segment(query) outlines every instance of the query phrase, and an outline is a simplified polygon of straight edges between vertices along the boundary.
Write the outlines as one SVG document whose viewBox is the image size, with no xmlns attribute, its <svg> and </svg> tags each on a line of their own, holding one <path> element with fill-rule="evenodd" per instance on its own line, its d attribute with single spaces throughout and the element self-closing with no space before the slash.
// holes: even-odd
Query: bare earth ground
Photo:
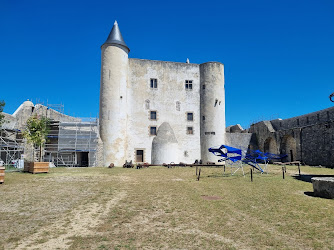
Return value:
<svg viewBox="0 0 334 250">
<path fill-rule="evenodd" d="M 244 178 L 239 170 L 235 176 L 228 174 L 222 176 L 222 168 L 202 168 L 201 181 L 196 181 L 195 168 L 175 168 L 151 167 L 147 169 L 99 168 L 52 168 L 49 174 L 5 173 L 5 184 L 0 185 L 0 220 L 1 224 L 0 249 L 164 249 L 261 249 L 265 248 L 306 249 L 334 249 L 334 200 L 317 198 L 306 194 L 313 191 L 312 184 L 292 177 L 297 173 L 297 166 L 288 166 L 286 179 L 282 179 L 281 167 L 269 166 L 269 174 L 254 174 L 254 181 L 250 183 L 249 168 L 245 168 L 247 173 Z M 303 167 L 301 173 L 334 175 L 334 169 Z"/>
</svg>

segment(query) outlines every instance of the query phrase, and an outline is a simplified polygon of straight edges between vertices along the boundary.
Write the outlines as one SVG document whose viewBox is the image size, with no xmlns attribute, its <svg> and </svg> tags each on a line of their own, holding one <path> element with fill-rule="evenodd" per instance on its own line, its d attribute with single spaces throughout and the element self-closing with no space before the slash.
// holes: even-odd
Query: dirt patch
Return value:
<svg viewBox="0 0 334 250">
<path fill-rule="evenodd" d="M 80 206 L 67 216 L 57 221 L 51 226 L 42 229 L 23 241 L 19 243 L 17 249 L 65 249 L 69 247 L 71 240 L 70 238 L 76 236 L 87 236 L 96 234 L 93 229 L 101 223 L 103 222 L 103 218 L 109 213 L 110 209 L 119 203 L 126 195 L 124 191 L 115 195 L 115 197 L 109 201 L 103 206 L 97 203 L 93 203 Z M 61 231 L 66 233 L 58 235 Z"/>
</svg>

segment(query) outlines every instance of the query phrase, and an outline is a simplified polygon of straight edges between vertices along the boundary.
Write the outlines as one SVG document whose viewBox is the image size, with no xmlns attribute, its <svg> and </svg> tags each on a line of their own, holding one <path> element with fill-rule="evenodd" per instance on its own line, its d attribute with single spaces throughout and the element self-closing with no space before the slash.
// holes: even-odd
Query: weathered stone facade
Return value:
<svg viewBox="0 0 334 250">
<path fill-rule="evenodd" d="M 300 161 L 308 165 L 320 165 L 330 167 L 334 167 L 334 107 L 304 115 L 282 120 L 283 119 L 279 119 L 268 121 L 262 121 L 252 125 L 251 126 L 248 132 L 253 133 L 250 145 L 250 149 L 258 149 L 264 152 L 268 152 L 276 154 L 287 154 L 288 156 L 284 161 Z"/>
</svg>

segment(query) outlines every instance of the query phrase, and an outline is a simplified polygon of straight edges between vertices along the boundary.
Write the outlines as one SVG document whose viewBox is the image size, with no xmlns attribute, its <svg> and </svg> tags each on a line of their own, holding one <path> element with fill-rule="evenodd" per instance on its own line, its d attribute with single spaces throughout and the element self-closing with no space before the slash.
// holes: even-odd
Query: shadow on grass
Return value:
<svg viewBox="0 0 334 250">
<path fill-rule="evenodd" d="M 314 175 L 302 174 L 299 176 L 300 175 L 295 175 L 292 177 L 298 180 L 311 183 L 311 178 L 316 177 L 334 177 L 334 175 Z"/>
<path fill-rule="evenodd" d="M 304 194 L 311 197 L 315 197 L 314 194 L 314 192 L 311 192 L 308 191 L 304 192 Z"/>
<path fill-rule="evenodd" d="M 334 198 L 323 196 L 319 196 L 314 194 L 314 192 L 304 192 L 304 194 L 308 196 L 313 197 L 319 198 L 332 200 Z"/>
</svg>

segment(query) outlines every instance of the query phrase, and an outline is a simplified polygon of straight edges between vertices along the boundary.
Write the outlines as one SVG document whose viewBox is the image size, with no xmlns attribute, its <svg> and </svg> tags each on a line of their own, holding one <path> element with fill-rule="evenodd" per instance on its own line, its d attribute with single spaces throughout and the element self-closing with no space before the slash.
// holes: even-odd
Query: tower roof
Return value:
<svg viewBox="0 0 334 250">
<path fill-rule="evenodd" d="M 111 31 L 107 39 L 103 45 L 107 44 L 112 45 L 119 45 L 123 47 L 128 50 L 128 53 L 130 50 L 126 44 L 125 43 L 119 28 L 117 21 L 116 20 Z"/>
</svg>

